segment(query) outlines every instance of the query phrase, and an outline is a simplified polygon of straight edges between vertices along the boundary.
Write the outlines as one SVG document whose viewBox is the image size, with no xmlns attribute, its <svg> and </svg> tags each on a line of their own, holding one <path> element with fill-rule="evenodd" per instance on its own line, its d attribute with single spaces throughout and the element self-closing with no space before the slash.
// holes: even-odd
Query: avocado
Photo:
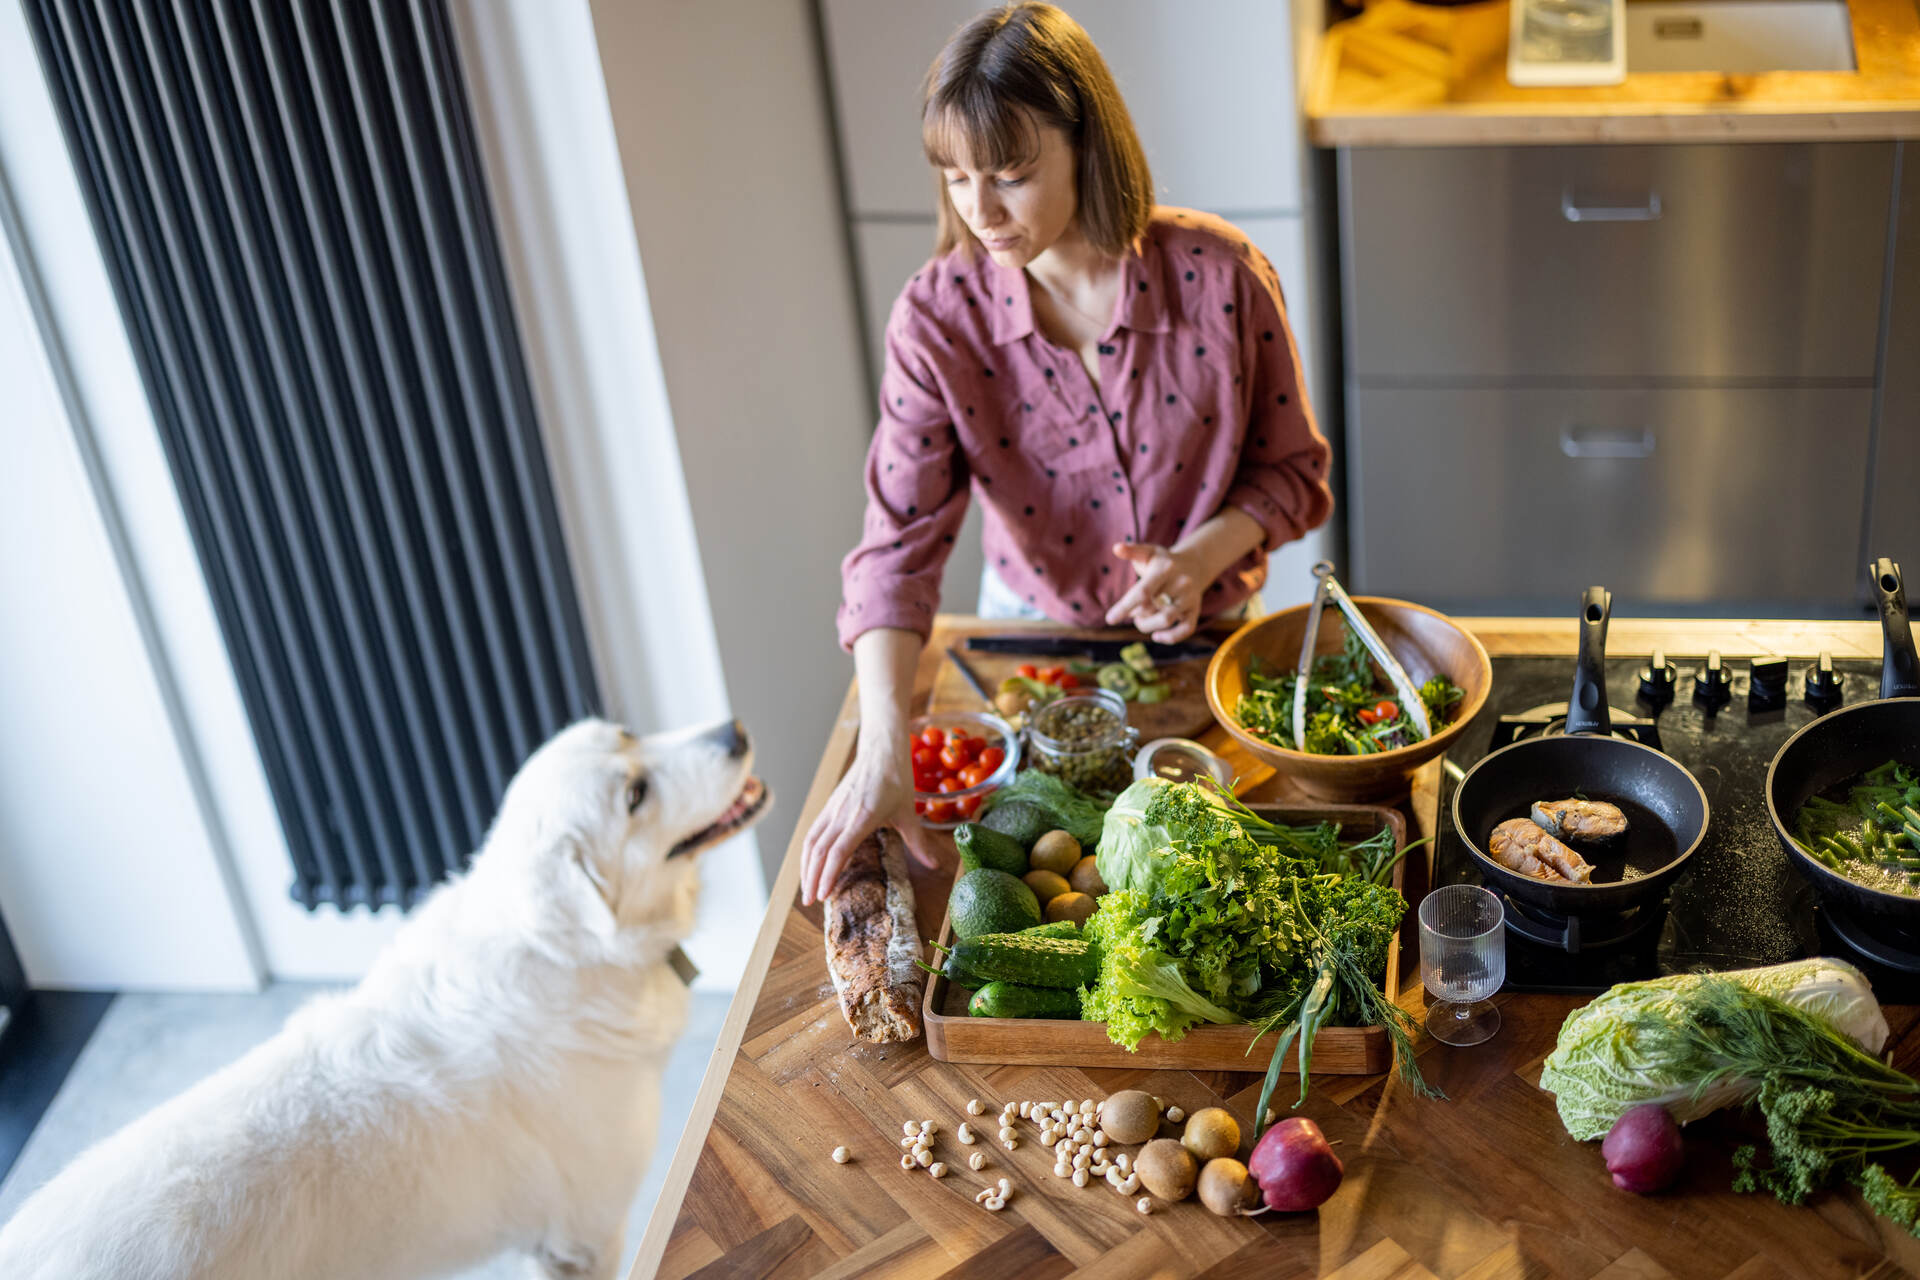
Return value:
<svg viewBox="0 0 1920 1280">
<path fill-rule="evenodd" d="M 1063 821 L 1041 805 L 1022 799 L 1012 799 L 993 808 L 978 824 L 1011 837 L 1023 851 L 1029 851 L 1045 832 L 1063 827 Z"/>
<path fill-rule="evenodd" d="M 1003 871 L 984 867 L 963 873 L 955 883 L 950 897 L 949 913 L 956 938 L 967 939 L 986 934 L 1019 931 L 1037 926 L 1041 921 L 1040 905 L 1032 889 L 1017 878 Z"/>
<path fill-rule="evenodd" d="M 999 831 L 976 823 L 965 823 L 955 830 L 955 841 L 963 869 L 968 871 L 981 867 L 987 867 L 1003 871 L 1015 876 L 1024 876 L 1030 870 L 1027 851 L 1013 838 Z"/>
</svg>

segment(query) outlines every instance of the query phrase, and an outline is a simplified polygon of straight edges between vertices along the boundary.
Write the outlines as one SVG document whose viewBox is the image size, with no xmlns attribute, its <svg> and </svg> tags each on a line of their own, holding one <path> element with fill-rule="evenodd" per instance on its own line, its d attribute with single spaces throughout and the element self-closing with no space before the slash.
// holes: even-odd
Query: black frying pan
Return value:
<svg viewBox="0 0 1920 1280">
<path fill-rule="evenodd" d="M 1520 903 L 1563 914 L 1618 912 L 1658 897 L 1700 846 L 1709 821 L 1706 795 L 1691 773 L 1671 758 L 1638 742 L 1611 737 L 1604 673 L 1605 636 L 1610 615 L 1610 592 L 1594 586 L 1583 597 L 1579 651 L 1564 735 L 1522 740 L 1482 758 L 1460 781 L 1451 804 L 1454 824 L 1488 884 Z M 1628 818 L 1628 832 L 1612 845 L 1575 845 L 1595 870 L 1591 884 L 1544 882 L 1508 869 L 1488 856 L 1485 846 L 1494 827 L 1508 819 L 1528 817 L 1532 803 L 1577 796 L 1618 804 Z"/>
<path fill-rule="evenodd" d="M 1883 629 L 1881 698 L 1830 711 L 1794 734 L 1773 758 L 1766 777 L 1767 804 L 1776 832 L 1789 858 L 1811 882 L 1818 896 L 1878 933 L 1891 934 L 1904 950 L 1920 951 L 1920 898 L 1875 889 L 1838 874 L 1804 853 L 1790 835 L 1792 820 L 1810 797 L 1888 760 L 1920 766 L 1920 672 L 1898 565 L 1883 556 L 1871 568 Z"/>
</svg>

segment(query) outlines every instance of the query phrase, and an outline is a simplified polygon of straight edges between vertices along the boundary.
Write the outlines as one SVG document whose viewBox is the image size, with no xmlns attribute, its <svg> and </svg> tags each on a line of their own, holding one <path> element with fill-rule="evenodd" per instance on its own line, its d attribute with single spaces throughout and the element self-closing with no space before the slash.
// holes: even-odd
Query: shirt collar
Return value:
<svg viewBox="0 0 1920 1280">
<path fill-rule="evenodd" d="M 1122 258 L 1122 291 L 1116 305 L 1118 326 L 1142 332 L 1166 333 L 1171 326 L 1160 263 L 1160 245 L 1150 236 L 1143 236 L 1137 249 Z M 983 254 L 984 280 L 991 289 L 991 337 L 998 346 L 1025 339 L 1035 331 L 1031 295 L 1031 283 L 1023 270 L 1002 267 Z"/>
</svg>

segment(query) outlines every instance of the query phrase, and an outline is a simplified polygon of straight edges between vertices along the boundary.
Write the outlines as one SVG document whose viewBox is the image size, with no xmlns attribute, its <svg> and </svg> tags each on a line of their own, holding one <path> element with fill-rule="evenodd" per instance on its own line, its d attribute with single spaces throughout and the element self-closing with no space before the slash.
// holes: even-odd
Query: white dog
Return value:
<svg viewBox="0 0 1920 1280">
<path fill-rule="evenodd" d="M 641 740 L 602 720 L 574 724 L 539 749 L 517 774 L 472 871 L 432 894 L 354 991 L 307 1004 L 274 1039 L 86 1152 L 32 1197 L 0 1232 L 0 1276 L 8 1280 L 406 1280 L 460 1270 L 510 1248 L 526 1252 L 535 1277 L 610 1278 L 619 1259 L 624 1221 L 656 1138 L 659 1074 L 683 1024 L 688 995 L 667 957 L 692 926 L 698 887 L 694 853 L 745 828 L 766 808 L 768 792 L 751 774 L 751 748 L 739 723 Z"/>
</svg>

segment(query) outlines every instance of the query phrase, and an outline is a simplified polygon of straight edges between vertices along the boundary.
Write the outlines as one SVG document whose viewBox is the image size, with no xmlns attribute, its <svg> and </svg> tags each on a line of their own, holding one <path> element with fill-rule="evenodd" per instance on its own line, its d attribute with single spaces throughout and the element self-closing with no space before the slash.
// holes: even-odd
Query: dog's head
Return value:
<svg viewBox="0 0 1920 1280">
<path fill-rule="evenodd" d="M 503 853 L 532 873 L 538 892 L 597 934 L 610 937 L 627 928 L 650 924 L 690 926 L 698 882 L 695 854 L 749 827 L 766 810 L 771 793 L 752 773 L 753 750 L 745 728 L 735 719 L 708 727 L 640 738 L 605 720 L 585 720 L 562 731 L 533 753 L 510 783 L 488 844 L 489 857 Z"/>
</svg>

